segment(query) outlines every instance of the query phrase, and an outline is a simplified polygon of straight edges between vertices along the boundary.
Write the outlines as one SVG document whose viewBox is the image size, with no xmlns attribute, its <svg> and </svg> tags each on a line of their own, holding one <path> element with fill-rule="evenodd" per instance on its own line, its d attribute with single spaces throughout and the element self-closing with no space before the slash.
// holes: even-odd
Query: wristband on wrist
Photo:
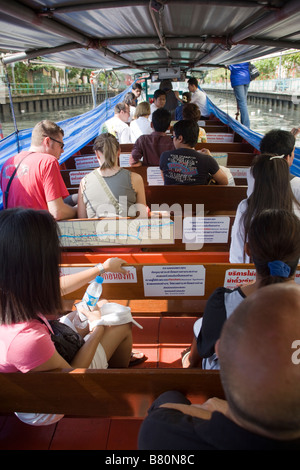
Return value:
<svg viewBox="0 0 300 470">
<path fill-rule="evenodd" d="M 102 263 L 99 263 L 94 266 L 97 267 L 99 270 L 99 274 L 101 274 L 105 272 L 105 271 L 104 267 Z"/>
</svg>

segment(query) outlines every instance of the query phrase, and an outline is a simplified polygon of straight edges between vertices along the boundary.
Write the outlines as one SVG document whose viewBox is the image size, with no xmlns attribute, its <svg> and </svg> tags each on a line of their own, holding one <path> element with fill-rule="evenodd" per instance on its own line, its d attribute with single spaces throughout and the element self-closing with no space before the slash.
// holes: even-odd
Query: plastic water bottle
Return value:
<svg viewBox="0 0 300 470">
<path fill-rule="evenodd" d="M 90 283 L 82 299 L 82 300 L 87 306 L 90 310 L 94 310 L 99 299 L 102 293 L 102 287 L 103 279 L 101 276 L 97 276 L 94 281 Z M 87 319 L 85 315 L 79 312 L 79 316 L 82 322 L 83 321 Z"/>
<path fill-rule="evenodd" d="M 86 302 L 90 310 L 94 310 L 99 299 L 102 293 L 102 287 L 103 279 L 101 276 L 97 276 L 94 281 L 90 283 L 84 295 L 82 300 Z"/>
</svg>

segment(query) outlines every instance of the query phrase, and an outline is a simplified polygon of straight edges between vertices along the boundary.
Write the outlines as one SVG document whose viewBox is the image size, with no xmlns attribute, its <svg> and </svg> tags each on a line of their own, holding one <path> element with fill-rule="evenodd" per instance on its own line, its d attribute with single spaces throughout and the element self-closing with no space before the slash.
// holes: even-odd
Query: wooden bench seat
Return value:
<svg viewBox="0 0 300 470">
<path fill-rule="evenodd" d="M 96 159 L 92 150 L 89 153 L 80 155 L 73 155 L 61 165 L 61 170 L 88 170 L 90 171 L 98 166 Z M 224 155 L 227 155 L 227 167 L 231 168 L 238 167 L 250 167 L 252 163 L 253 159 L 255 155 L 253 152 L 238 152 L 240 151 L 232 152 L 216 152 L 219 153 L 224 153 Z M 121 152 L 121 157 L 128 154 L 128 152 Z M 130 166 L 126 166 L 127 169 L 132 169 Z"/>
<path fill-rule="evenodd" d="M 125 277 L 121 275 L 111 275 L 107 273 L 103 274 L 104 279 L 102 297 L 110 301 L 120 303 L 131 307 L 133 315 L 158 315 L 201 316 L 203 312 L 208 298 L 216 288 L 224 285 L 232 287 L 255 278 L 255 267 L 251 264 L 205 263 L 193 262 L 191 256 L 188 261 L 182 261 L 181 263 L 151 262 L 151 255 L 148 256 L 148 263 L 131 264 L 125 267 L 129 271 Z M 61 274 L 69 274 L 90 267 L 92 263 L 61 264 Z M 63 299 L 70 310 L 75 301 L 82 298 L 86 288 L 85 286 L 74 292 L 64 295 Z M 63 259 L 68 261 L 68 253 Z M 84 253 L 81 260 L 85 260 Z M 117 255 L 122 258 L 122 254 Z"/>
<path fill-rule="evenodd" d="M 176 207 L 177 203 L 183 210 L 185 205 L 190 204 L 195 211 L 197 204 L 203 204 L 205 213 L 211 214 L 221 212 L 229 214 L 235 214 L 238 205 L 242 200 L 247 198 L 247 186 L 242 185 L 236 186 L 212 185 L 169 185 L 165 186 L 146 186 L 145 189 L 147 204 L 152 211 L 163 210 L 158 208 L 164 205 Z"/>
<path fill-rule="evenodd" d="M 65 183 L 67 188 L 72 190 L 75 188 L 78 190 L 81 179 L 87 174 L 94 170 L 92 168 L 81 169 L 62 169 L 61 174 Z M 155 178 L 154 181 L 149 173 L 154 171 L 158 176 L 158 178 L 162 178 L 161 173 L 159 167 L 137 166 L 139 167 L 126 167 L 127 170 L 132 171 L 139 174 L 143 178 L 144 186 L 152 185 L 156 183 L 157 185 L 157 181 Z M 236 166 L 234 167 L 228 167 L 232 172 L 236 185 L 247 185 L 246 171 L 250 166 Z"/>
<path fill-rule="evenodd" d="M 64 251 L 105 250 L 107 251 L 117 249 L 125 252 L 129 250 L 136 252 L 170 252 L 197 251 L 220 252 L 229 252 L 232 228 L 235 216 L 231 215 L 222 215 L 198 217 L 192 215 L 191 211 L 186 210 L 184 214 L 175 215 L 170 217 L 126 218 L 73 219 L 59 221 L 61 247 Z"/>
<path fill-rule="evenodd" d="M 48 372 L 23 374 L 19 373 L 0 374 L 0 413 L 27 412 L 64 414 L 69 416 L 92 417 L 112 417 L 120 416 L 145 417 L 148 409 L 155 398 L 165 391 L 175 389 L 180 391 L 192 398 L 197 398 L 197 402 L 200 403 L 213 396 L 223 398 L 224 394 L 220 380 L 219 372 L 213 371 L 205 371 L 194 369 L 135 369 L 122 369 L 94 370 L 77 369 L 69 371 L 60 370 Z"/>
</svg>

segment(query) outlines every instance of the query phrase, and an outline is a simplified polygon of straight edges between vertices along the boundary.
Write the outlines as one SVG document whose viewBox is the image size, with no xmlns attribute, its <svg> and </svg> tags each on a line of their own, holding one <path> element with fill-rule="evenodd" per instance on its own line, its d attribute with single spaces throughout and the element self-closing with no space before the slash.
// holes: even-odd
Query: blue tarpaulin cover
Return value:
<svg viewBox="0 0 300 470">
<path fill-rule="evenodd" d="M 65 149 L 59 161 L 60 165 L 98 135 L 101 124 L 114 115 L 114 106 L 119 102 L 123 101 L 124 95 L 132 89 L 132 85 L 121 93 L 112 98 L 110 98 L 93 109 L 83 114 L 58 122 L 64 131 L 64 135 Z M 30 145 L 32 129 L 18 130 L 18 140 L 15 132 L 0 141 L 0 170 L 7 159 L 18 153 L 18 151 L 29 149 Z M 225 124 L 229 125 L 230 127 L 258 150 L 262 135 L 249 129 L 218 108 L 208 97 L 208 108 L 212 113 Z M 294 161 L 291 170 L 292 175 L 300 176 L 300 148 L 296 148 Z M 2 194 L 0 189 L 0 209 L 3 209 Z"/>
</svg>

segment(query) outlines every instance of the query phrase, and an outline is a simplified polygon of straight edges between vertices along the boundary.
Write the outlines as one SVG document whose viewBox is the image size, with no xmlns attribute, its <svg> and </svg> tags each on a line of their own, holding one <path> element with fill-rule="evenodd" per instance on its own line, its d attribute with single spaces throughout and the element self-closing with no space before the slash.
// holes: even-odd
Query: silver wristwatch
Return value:
<svg viewBox="0 0 300 470">
<path fill-rule="evenodd" d="M 104 267 L 102 263 L 99 263 L 94 266 L 97 267 L 99 270 L 99 274 L 101 274 L 105 272 L 105 271 Z"/>
</svg>

